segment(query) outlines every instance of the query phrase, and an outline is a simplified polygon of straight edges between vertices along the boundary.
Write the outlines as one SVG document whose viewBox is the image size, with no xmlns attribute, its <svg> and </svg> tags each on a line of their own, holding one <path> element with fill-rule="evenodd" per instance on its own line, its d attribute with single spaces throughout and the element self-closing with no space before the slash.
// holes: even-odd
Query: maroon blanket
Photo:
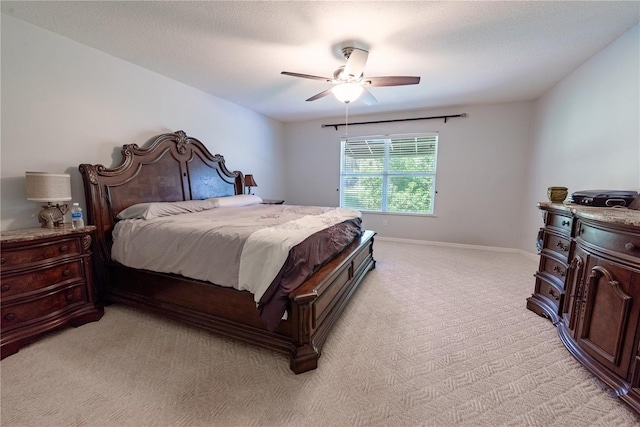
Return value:
<svg viewBox="0 0 640 427">
<path fill-rule="evenodd" d="M 303 283 L 314 273 L 337 255 L 358 237 L 362 234 L 361 225 L 361 219 L 357 218 L 340 223 L 312 235 L 291 249 L 287 260 L 276 277 L 260 300 L 258 307 L 261 319 L 268 330 L 273 331 L 278 325 L 288 307 L 289 294 Z"/>
</svg>

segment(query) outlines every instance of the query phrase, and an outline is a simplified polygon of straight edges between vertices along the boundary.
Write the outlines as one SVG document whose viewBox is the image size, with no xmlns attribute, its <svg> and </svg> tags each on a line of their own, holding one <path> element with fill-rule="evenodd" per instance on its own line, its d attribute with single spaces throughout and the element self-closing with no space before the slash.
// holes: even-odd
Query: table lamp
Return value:
<svg viewBox="0 0 640 427">
<path fill-rule="evenodd" d="M 247 174 L 244 179 L 245 185 L 248 189 L 247 194 L 251 194 L 251 187 L 257 187 L 257 184 L 254 179 L 252 174 Z"/>
<path fill-rule="evenodd" d="M 47 203 L 39 213 L 38 216 L 39 221 L 44 228 L 50 228 L 63 226 L 64 222 L 64 214 L 68 213 L 69 207 L 66 203 L 61 205 L 56 202 L 72 200 L 71 193 L 70 178 L 70 174 L 59 174 L 43 172 L 25 172 L 26 184 L 27 200 Z M 57 204 L 53 205 L 54 201 Z"/>
</svg>

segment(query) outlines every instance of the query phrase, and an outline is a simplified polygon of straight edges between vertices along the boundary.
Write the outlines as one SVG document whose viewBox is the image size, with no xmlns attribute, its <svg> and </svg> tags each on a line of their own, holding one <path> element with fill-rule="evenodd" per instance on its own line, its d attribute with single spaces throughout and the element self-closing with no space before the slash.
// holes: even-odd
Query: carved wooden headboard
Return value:
<svg viewBox="0 0 640 427">
<path fill-rule="evenodd" d="M 116 221 L 116 215 L 124 209 L 137 203 L 148 202 L 166 202 L 203 199 L 214 197 L 242 194 L 244 187 L 244 175 L 239 171 L 230 172 L 226 167 L 223 156 L 211 154 L 201 141 L 186 135 L 184 131 L 179 130 L 174 133 L 163 134 L 151 139 L 141 148 L 136 144 L 123 145 L 121 163 L 112 169 L 101 165 L 82 164 L 78 167 L 83 178 L 87 209 L 87 223 L 97 226 L 96 237 L 96 246 L 102 261 L 109 262 L 112 239 L 111 234 Z"/>
</svg>

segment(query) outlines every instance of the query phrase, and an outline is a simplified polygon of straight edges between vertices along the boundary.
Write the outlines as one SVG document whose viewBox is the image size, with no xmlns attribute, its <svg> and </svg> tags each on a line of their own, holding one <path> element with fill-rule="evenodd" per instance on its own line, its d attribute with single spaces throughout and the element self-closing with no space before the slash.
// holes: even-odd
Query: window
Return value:
<svg viewBox="0 0 640 427">
<path fill-rule="evenodd" d="M 410 136 L 402 135 L 383 137 L 369 137 L 350 139 L 341 143 L 341 162 L 340 201 L 341 207 L 373 212 L 383 212 L 425 214 L 433 214 L 438 134 L 423 134 Z"/>
</svg>

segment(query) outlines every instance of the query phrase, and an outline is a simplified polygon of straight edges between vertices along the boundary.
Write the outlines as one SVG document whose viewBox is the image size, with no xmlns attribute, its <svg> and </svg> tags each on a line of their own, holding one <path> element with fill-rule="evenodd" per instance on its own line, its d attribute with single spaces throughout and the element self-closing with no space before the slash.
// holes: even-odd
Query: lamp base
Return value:
<svg viewBox="0 0 640 427">
<path fill-rule="evenodd" d="M 55 206 L 50 203 L 47 205 L 42 205 L 43 209 L 39 212 L 38 217 L 40 223 L 43 228 L 47 228 L 62 227 L 64 224 L 64 215 L 69 211 L 69 206 L 66 204 L 61 205 L 57 204 Z"/>
</svg>

